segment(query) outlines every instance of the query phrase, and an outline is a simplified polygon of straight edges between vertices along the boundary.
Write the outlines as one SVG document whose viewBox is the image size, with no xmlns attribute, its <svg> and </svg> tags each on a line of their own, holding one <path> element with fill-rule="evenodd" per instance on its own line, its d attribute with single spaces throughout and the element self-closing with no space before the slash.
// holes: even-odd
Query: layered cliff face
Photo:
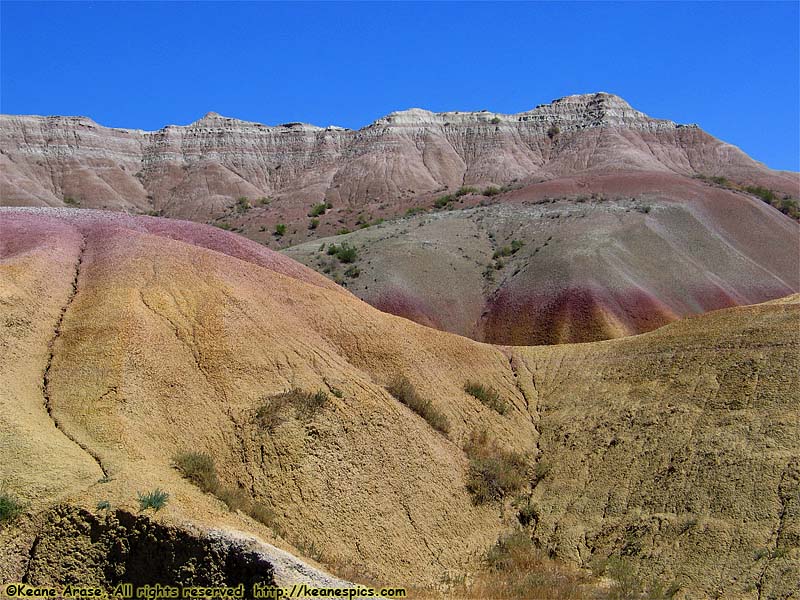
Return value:
<svg viewBox="0 0 800 600">
<path fill-rule="evenodd" d="M 238 197 L 274 199 L 260 222 L 301 219 L 312 203 L 326 201 L 339 209 L 402 211 L 413 198 L 464 185 L 501 185 L 513 181 L 535 181 L 579 174 L 636 170 L 666 173 L 724 175 L 741 182 L 769 182 L 774 189 L 797 188 L 797 177 L 770 171 L 735 148 L 711 137 L 697 128 L 647 117 L 616 96 L 602 93 L 567 97 L 516 115 L 475 112 L 433 113 L 417 109 L 393 113 L 358 131 L 293 123 L 273 127 L 210 114 L 189 126 L 169 126 L 155 132 L 105 128 L 83 117 L 0 116 L 0 144 L 2 164 L 0 200 L 4 205 L 62 206 L 65 199 L 87 207 L 150 211 L 201 221 L 226 214 Z"/>
<path fill-rule="evenodd" d="M 762 301 L 800 290 L 797 223 L 743 190 L 746 184 L 767 187 L 781 203 L 783 196 L 800 197 L 799 174 L 772 171 L 696 127 L 648 117 L 615 96 L 603 93 L 567 97 L 514 116 L 481 111 L 434 113 L 417 108 L 393 113 L 358 131 L 293 123 L 272 127 L 211 114 L 188 126 L 169 126 L 155 132 L 104 128 L 85 118 L 0 116 L 0 205 L 101 207 L 213 223 L 271 247 L 289 250 L 291 256 L 347 285 L 355 294 L 383 310 L 483 341 L 516 344 L 590 341 L 645 332 L 684 316 L 719 308 Z M 319 250 L 320 242 L 356 244 L 359 257 L 351 264 L 339 264 Z M 366 227 L 385 219 L 380 229 L 328 240 L 340 232 Z M 492 257 L 516 240 L 524 245 L 511 256 Z M 428 212 L 408 221 L 408 211 Z"/>
</svg>

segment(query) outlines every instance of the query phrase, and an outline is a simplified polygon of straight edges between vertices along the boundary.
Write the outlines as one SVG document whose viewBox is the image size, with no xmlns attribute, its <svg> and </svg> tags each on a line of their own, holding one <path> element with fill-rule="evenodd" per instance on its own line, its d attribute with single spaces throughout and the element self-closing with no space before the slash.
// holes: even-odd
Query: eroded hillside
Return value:
<svg viewBox="0 0 800 600">
<path fill-rule="evenodd" d="M 4 486 L 26 503 L 26 515 L 0 530 L 2 578 L 20 579 L 38 555 L 34 540 L 53 524 L 47 513 L 56 502 L 95 514 L 99 502 L 136 513 L 136 492 L 161 488 L 172 495 L 155 520 L 167 527 L 233 530 L 255 535 L 300 554 L 311 551 L 322 562 L 351 565 L 388 583 L 428 585 L 471 569 L 502 532 L 521 527 L 552 555 L 585 567 L 611 555 L 622 555 L 641 575 L 676 584 L 678 597 L 791 597 L 800 576 L 798 473 L 798 307 L 795 301 L 730 309 L 676 323 L 643 336 L 597 343 L 531 348 L 492 346 L 438 331 L 378 311 L 312 271 L 240 237 L 198 225 L 91 211 L 2 209 L 2 291 L 0 442 Z M 527 476 L 514 493 L 479 505 L 467 488 L 474 469 L 463 449 L 469 437 L 482 430 L 504 451 L 525 456 Z M 275 512 L 274 531 L 184 480 L 172 465 L 175 453 L 199 449 L 215 457 L 223 483 Z M 448 421 L 440 432 L 386 391 L 400 375 Z M 324 392 L 324 400 L 310 408 L 274 403 L 283 391 Z M 495 391 L 504 410 L 488 406 L 463 390 L 475 380 Z M 37 582 L 58 576 L 38 561 Z"/>
<path fill-rule="evenodd" d="M 503 202 L 464 208 L 477 194 L 452 203 L 452 210 L 430 212 L 289 248 L 285 253 L 335 280 L 372 305 L 423 324 L 488 342 L 518 345 L 592 341 L 647 332 L 682 317 L 716 309 L 765 301 L 800 291 L 800 229 L 794 221 L 759 200 L 721 188 L 712 188 L 699 181 L 671 176 L 595 179 L 583 189 L 564 181 L 531 186 L 503 195 Z M 335 251 L 343 246 L 354 249 L 344 260 Z"/>
</svg>

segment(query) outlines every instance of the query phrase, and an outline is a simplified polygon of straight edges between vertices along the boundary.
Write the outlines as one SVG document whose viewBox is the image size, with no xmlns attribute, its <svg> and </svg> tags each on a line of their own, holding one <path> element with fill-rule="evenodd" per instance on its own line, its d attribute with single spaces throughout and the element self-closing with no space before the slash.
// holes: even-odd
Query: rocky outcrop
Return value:
<svg viewBox="0 0 800 600">
<path fill-rule="evenodd" d="M 357 131 L 334 127 L 322 128 L 295 122 L 271 127 L 211 113 L 187 126 L 169 126 L 154 132 L 106 128 L 82 117 L 1 116 L 0 126 L 0 204 L 9 205 L 62 206 L 65 201 L 87 207 L 145 211 L 202 221 L 228 212 L 238 197 L 274 199 L 268 221 L 302 219 L 312 203 L 323 201 L 352 210 L 383 208 L 402 212 L 410 199 L 463 185 L 505 184 L 513 180 L 536 181 L 580 174 L 633 170 L 671 173 L 725 175 L 739 181 L 769 181 L 774 189 L 795 191 L 798 184 L 795 176 L 772 172 L 732 146 L 715 139 L 692 125 L 687 126 L 646 116 L 615 95 L 600 93 L 566 97 L 523 113 L 507 115 L 485 111 L 436 113 L 414 109 L 392 113 Z"/>
</svg>

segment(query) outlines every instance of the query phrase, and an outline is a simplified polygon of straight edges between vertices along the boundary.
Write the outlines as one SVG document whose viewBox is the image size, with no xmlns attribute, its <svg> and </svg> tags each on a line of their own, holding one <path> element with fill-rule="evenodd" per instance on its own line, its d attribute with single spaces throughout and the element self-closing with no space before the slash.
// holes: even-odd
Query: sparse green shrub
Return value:
<svg viewBox="0 0 800 600">
<path fill-rule="evenodd" d="M 475 187 L 467 186 L 461 186 L 454 194 L 455 199 L 470 194 L 475 194 L 479 192 Z"/>
<path fill-rule="evenodd" d="M 241 511 L 247 513 L 246 509 L 250 506 L 250 499 L 244 491 L 239 488 L 226 487 L 219 487 L 214 493 L 215 496 L 225 504 L 231 512 Z"/>
<path fill-rule="evenodd" d="M 781 212 L 792 218 L 796 220 L 800 220 L 800 206 L 797 200 L 790 198 L 783 198 L 779 203 L 777 207 Z"/>
<path fill-rule="evenodd" d="M 281 536 L 285 535 L 282 528 L 277 521 L 277 516 L 274 510 L 258 502 L 250 502 L 245 511 L 253 519 L 269 527 Z"/>
<path fill-rule="evenodd" d="M 316 229 L 319 225 L 320 221 L 318 218 L 312 218 L 309 223 L 308 227 L 311 231 L 312 230 Z"/>
<path fill-rule="evenodd" d="M 508 407 L 507 403 L 500 397 L 497 391 L 490 387 L 473 381 L 465 383 L 464 391 L 477 399 L 482 403 L 502 415 L 506 414 Z"/>
<path fill-rule="evenodd" d="M 194 484 L 204 492 L 212 494 L 225 504 L 231 512 L 242 511 L 254 519 L 272 528 L 277 532 L 281 531 L 276 521 L 276 516 L 272 509 L 252 500 L 242 488 L 225 486 L 221 484 L 218 478 L 213 457 L 206 453 L 192 452 L 183 452 L 173 457 L 173 466 L 181 472 L 182 476 Z"/>
<path fill-rule="evenodd" d="M 308 392 L 295 388 L 277 395 L 262 397 L 262 404 L 257 410 L 255 416 L 259 424 L 268 431 L 272 432 L 286 420 L 287 408 L 292 407 L 297 418 L 311 418 L 328 403 L 328 396 L 326 392 L 319 390 L 313 393 Z"/>
<path fill-rule="evenodd" d="M 499 447 L 494 440 L 490 439 L 486 431 L 472 432 L 464 448 L 470 462 L 466 488 L 472 497 L 473 504 L 478 505 L 500 500 L 521 490 L 527 481 L 528 462 L 526 456 L 520 453 L 505 450 Z"/>
<path fill-rule="evenodd" d="M 450 204 L 454 199 L 454 195 L 446 195 L 440 197 L 436 199 L 434 203 L 434 207 L 439 209 L 444 208 Z"/>
<path fill-rule="evenodd" d="M 235 207 L 236 211 L 240 213 L 244 213 L 251 209 L 252 205 L 247 197 L 241 197 L 237 198 Z"/>
<path fill-rule="evenodd" d="M 64 204 L 68 205 L 66 206 L 78 207 L 81 205 L 80 201 L 72 197 L 68 196 L 63 199 Z"/>
<path fill-rule="evenodd" d="M 356 248 L 344 241 L 341 245 L 329 244 L 326 254 L 334 256 L 342 263 L 352 263 L 356 261 L 358 257 L 358 254 Z"/>
<path fill-rule="evenodd" d="M 0 524 L 13 520 L 22 512 L 23 506 L 21 502 L 12 494 L 1 489 L 0 490 Z"/>
<path fill-rule="evenodd" d="M 520 554 L 531 551 L 534 547 L 530 538 L 523 531 L 516 531 L 498 539 L 495 545 L 488 550 L 484 559 L 486 566 L 493 571 L 507 571 L 512 569 L 517 558 Z"/>
<path fill-rule="evenodd" d="M 326 203 L 324 202 L 313 205 L 308 214 L 309 217 L 318 217 L 325 214 L 328 207 Z"/>
<path fill-rule="evenodd" d="M 756 550 L 753 555 L 753 560 L 758 561 L 764 558 L 769 558 L 771 555 L 770 549 L 762 547 Z"/>
<path fill-rule="evenodd" d="M 111 506 L 111 505 L 110 501 L 106 500 L 102 500 L 97 503 L 96 508 L 98 510 L 110 510 Z"/>
<path fill-rule="evenodd" d="M 547 135 L 551 140 L 560 134 L 560 129 L 557 125 L 553 124 L 554 125 L 551 125 L 547 132 Z"/>
<path fill-rule="evenodd" d="M 534 476 L 533 480 L 535 484 L 543 480 L 548 476 L 552 469 L 552 464 L 549 462 L 540 460 L 536 465 L 534 469 Z"/>
<path fill-rule="evenodd" d="M 449 430 L 449 423 L 445 415 L 436 409 L 428 399 L 424 399 L 420 397 L 413 385 L 405 376 L 397 376 L 387 387 L 387 391 L 394 397 L 428 422 L 429 426 L 446 435 Z"/>
<path fill-rule="evenodd" d="M 496 125 L 500 123 L 501 121 L 501 119 L 499 117 L 495 116 L 490 121 L 490 123 Z"/>
<path fill-rule="evenodd" d="M 273 235 L 277 237 L 281 237 L 285 235 L 287 228 L 286 224 L 282 223 L 278 223 L 275 227 L 274 233 Z"/>
<path fill-rule="evenodd" d="M 426 212 L 426 209 L 422 207 L 413 207 L 406 210 L 405 216 L 412 216 Z"/>
<path fill-rule="evenodd" d="M 359 268 L 353 265 L 346 269 L 344 273 L 346 277 L 354 278 L 358 278 L 361 272 Z"/>
<path fill-rule="evenodd" d="M 641 581 L 637 575 L 630 560 L 615 556 L 611 556 L 607 561 L 605 567 L 605 574 L 614 581 L 609 592 L 609 598 L 612 600 L 632 600 L 640 598 L 643 592 L 643 586 Z"/>
<path fill-rule="evenodd" d="M 137 494 L 137 498 L 139 503 L 139 510 L 143 511 L 149 508 L 155 509 L 153 511 L 158 511 L 165 506 L 169 498 L 169 494 L 161 489 L 157 488 L 144 494 L 140 493 Z"/>
<path fill-rule="evenodd" d="M 347 228 L 341 228 L 335 233 L 338 235 L 345 235 L 351 233 L 351 230 Z"/>
<path fill-rule="evenodd" d="M 260 206 L 266 206 L 270 204 L 272 200 L 271 198 L 267 197 L 261 197 L 257 201 Z"/>
<path fill-rule="evenodd" d="M 537 509 L 531 502 L 529 497 L 526 497 L 524 502 L 518 502 L 517 505 L 518 509 L 517 518 L 520 524 L 524 527 L 537 523 L 540 517 L 539 511 Z"/>
<path fill-rule="evenodd" d="M 467 600 L 482 600 L 486 598 L 492 598 L 496 600 L 508 600 L 524 598 L 571 600 L 587 600 L 602 597 L 594 594 L 590 578 L 579 570 L 549 558 L 546 552 L 540 550 L 524 532 L 517 531 L 499 538 L 496 544 L 485 555 L 482 566 L 468 585 L 457 581 L 451 597 Z"/>
<path fill-rule="evenodd" d="M 331 389 L 331 393 L 337 398 L 343 398 L 343 393 L 341 389 L 332 386 L 330 389 Z"/>
<path fill-rule="evenodd" d="M 515 254 L 525 245 L 521 240 L 513 239 L 510 246 L 504 246 L 495 251 L 492 257 L 493 259 L 497 259 L 501 257 L 506 257 L 511 256 Z"/>
<path fill-rule="evenodd" d="M 216 472 L 214 460 L 212 456 L 206 453 L 200 452 L 183 452 L 176 454 L 173 458 L 173 465 L 181 474 L 185 478 L 192 482 L 203 491 L 213 493 L 218 489 L 219 483 Z"/>
</svg>

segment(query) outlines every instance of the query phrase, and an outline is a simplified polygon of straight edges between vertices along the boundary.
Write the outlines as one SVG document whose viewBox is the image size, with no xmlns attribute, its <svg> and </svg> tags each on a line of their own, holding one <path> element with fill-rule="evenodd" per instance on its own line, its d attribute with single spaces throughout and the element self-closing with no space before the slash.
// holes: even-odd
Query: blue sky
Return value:
<svg viewBox="0 0 800 600">
<path fill-rule="evenodd" d="M 108 126 L 156 129 L 167 124 L 187 124 L 209 111 L 270 124 L 294 121 L 358 128 L 389 112 L 401 109 L 522 111 L 564 95 L 600 91 L 614 92 L 651 116 L 696 123 L 714 135 L 736 145 L 773 168 L 800 170 L 800 3 L 477 3 L 158 3 L 86 2 L 30 3 L 0 2 L 0 112 L 16 114 L 81 114 Z"/>
</svg>

